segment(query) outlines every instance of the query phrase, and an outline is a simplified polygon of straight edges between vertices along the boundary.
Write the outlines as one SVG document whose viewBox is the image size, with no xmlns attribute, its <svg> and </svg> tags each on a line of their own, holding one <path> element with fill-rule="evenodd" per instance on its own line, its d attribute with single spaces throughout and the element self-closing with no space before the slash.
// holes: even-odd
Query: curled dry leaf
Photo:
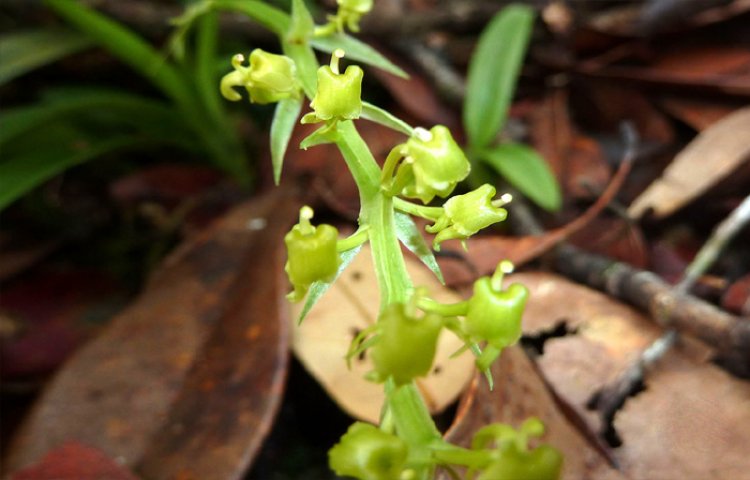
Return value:
<svg viewBox="0 0 750 480">
<path fill-rule="evenodd" d="M 179 247 L 152 276 L 143 293 L 108 325 L 101 335 L 81 349 L 52 381 L 12 443 L 5 467 L 11 471 L 34 462 L 49 450 L 67 441 L 77 441 L 96 447 L 129 468 L 139 467 L 150 478 L 198 478 L 202 480 L 240 478 L 269 428 L 280 399 L 280 390 L 286 366 L 286 322 L 278 321 L 280 302 L 268 301 L 283 296 L 273 272 L 280 272 L 282 261 L 274 253 L 298 210 L 289 189 L 280 189 L 236 208 L 211 228 Z"/>
<path fill-rule="evenodd" d="M 365 380 L 363 375 L 373 369 L 368 355 L 351 360 L 351 369 L 347 368 L 344 358 L 351 342 L 355 335 L 375 322 L 379 307 L 379 299 L 375 274 L 373 270 L 370 249 L 365 246 L 353 261 L 311 311 L 300 326 L 293 327 L 293 347 L 295 353 L 305 367 L 344 410 L 355 418 L 377 423 L 384 398 L 382 386 Z M 444 331 L 439 339 L 435 363 L 430 375 L 417 381 L 418 385 L 427 405 L 432 413 L 440 412 L 456 399 L 470 379 L 474 371 L 474 358 L 468 351 L 453 359 L 447 358 L 463 345 L 453 334 Z M 407 268 L 416 286 L 427 286 L 433 298 L 443 302 L 452 303 L 462 300 L 457 294 L 440 285 L 431 272 L 415 259 L 407 256 Z M 292 315 L 293 320 L 297 318 L 302 305 L 296 305 L 297 312 Z"/>
<path fill-rule="evenodd" d="M 647 210 L 652 209 L 656 217 L 661 218 L 671 214 L 699 196 L 709 188 L 730 174 L 750 158 L 750 143 L 742 132 L 750 132 L 750 107 L 745 107 L 723 118 L 701 133 L 678 154 L 659 179 L 649 186 L 631 205 L 627 213 L 634 217 L 641 217 Z"/>
<path fill-rule="evenodd" d="M 612 426 L 603 425 L 599 415 L 587 408 L 587 404 L 602 387 L 616 379 L 648 344 L 660 336 L 661 330 L 636 311 L 600 293 L 550 274 L 519 274 L 512 277 L 528 286 L 531 293 L 524 321 L 524 334 L 534 336 L 555 331 L 543 344 L 543 349 L 537 363 L 541 372 L 562 403 L 567 404 L 592 434 L 613 427 L 611 434 L 623 443 L 610 451 L 623 474 L 632 479 L 700 480 L 745 478 L 750 469 L 747 447 L 750 443 L 750 384 L 740 381 L 706 361 L 707 350 L 693 342 L 685 342 L 666 356 L 645 379 L 645 390 L 630 398 L 615 415 Z"/>
</svg>

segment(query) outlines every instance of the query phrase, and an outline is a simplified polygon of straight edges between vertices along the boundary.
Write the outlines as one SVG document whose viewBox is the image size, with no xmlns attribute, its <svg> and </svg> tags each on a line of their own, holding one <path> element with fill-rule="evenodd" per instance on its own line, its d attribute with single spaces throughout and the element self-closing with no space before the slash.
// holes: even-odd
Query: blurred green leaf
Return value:
<svg viewBox="0 0 750 480">
<path fill-rule="evenodd" d="M 463 120 L 470 146 L 475 148 L 488 146 L 504 125 L 533 27 L 534 13 L 533 8 L 522 5 L 510 5 L 499 12 L 490 22 L 481 35 L 469 65 L 466 94 L 463 111 Z"/>
<path fill-rule="evenodd" d="M 537 152 L 525 145 L 513 143 L 506 143 L 496 147 L 478 151 L 479 158 L 493 168 L 511 184 L 535 203 L 548 211 L 557 211 L 561 205 L 561 194 L 558 184 L 547 163 Z"/>
<path fill-rule="evenodd" d="M 346 34 L 337 33 L 329 36 L 311 39 L 310 43 L 314 48 L 324 52 L 331 53 L 339 47 L 344 50 L 348 59 L 367 64 L 379 68 L 402 78 L 409 78 L 408 74 L 369 45 L 357 39 Z"/>
<path fill-rule="evenodd" d="M 262 1 L 246 0 L 207 0 L 211 7 L 218 10 L 229 10 L 241 12 L 270 30 L 278 36 L 282 37 L 287 33 L 290 23 L 290 16 L 284 12 Z"/>
<path fill-rule="evenodd" d="M 405 122 L 389 112 L 375 105 L 363 101 L 362 103 L 363 107 L 361 116 L 365 119 L 382 125 L 409 136 L 413 134 L 413 128 Z"/>
<path fill-rule="evenodd" d="M 70 124 L 85 119 L 87 114 L 106 115 L 112 117 L 114 121 L 133 126 L 155 137 L 177 142 L 190 149 L 195 149 L 197 144 L 190 134 L 190 130 L 176 110 L 164 102 L 137 95 L 110 89 L 78 87 L 74 88 L 59 88 L 46 92 L 42 100 L 34 105 L 3 110 L 0 114 L 0 148 L 17 137 L 51 122 L 63 120 Z"/>
<path fill-rule="evenodd" d="M 314 97 L 317 90 L 317 71 L 319 64 L 315 55 L 312 49 L 309 45 L 283 41 L 282 46 L 284 54 L 291 58 L 295 62 L 301 83 L 306 96 L 311 99 Z"/>
<path fill-rule="evenodd" d="M 75 26 L 115 56 L 145 77 L 187 111 L 195 114 L 193 95 L 188 86 L 177 70 L 167 62 L 163 55 L 134 33 L 103 15 L 89 8 L 78 2 L 66 0 L 45 0 L 45 4 L 70 23 Z"/>
<path fill-rule="evenodd" d="M 86 36 L 74 31 L 45 29 L 5 34 L 0 37 L 0 86 L 11 80 L 32 70 L 54 62 L 66 56 L 91 46 L 93 42 Z"/>
<path fill-rule="evenodd" d="M 67 169 L 73 166 L 80 164 L 109 152 L 139 143 L 141 140 L 133 136 L 120 136 L 94 141 L 81 141 L 74 138 L 69 138 L 64 142 L 51 142 L 47 139 L 39 144 L 38 148 L 29 148 L 22 154 L 7 158 L 0 163 L 0 211 L 32 189 Z"/>
<path fill-rule="evenodd" d="M 284 158 L 293 130 L 296 125 L 302 106 L 302 99 L 297 99 L 290 98 L 283 99 L 277 104 L 270 130 L 272 164 L 273 168 L 273 175 L 275 184 L 279 185 Z"/>
<path fill-rule="evenodd" d="M 423 237 L 419 231 L 411 216 L 401 212 L 395 212 L 394 219 L 397 237 L 401 242 L 404 245 L 413 253 L 433 272 L 443 286 L 445 283 L 442 273 L 433 253 L 426 243 Z"/>
</svg>

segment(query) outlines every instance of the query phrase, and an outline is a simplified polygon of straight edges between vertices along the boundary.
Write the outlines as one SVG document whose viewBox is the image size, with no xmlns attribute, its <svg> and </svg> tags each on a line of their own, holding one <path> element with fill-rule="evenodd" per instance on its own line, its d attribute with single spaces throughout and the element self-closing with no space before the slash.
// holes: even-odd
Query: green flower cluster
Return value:
<svg viewBox="0 0 750 480">
<path fill-rule="evenodd" d="M 269 53 L 259 49 L 254 49 L 250 55 L 250 63 L 247 67 L 243 65 L 245 58 L 239 53 L 232 58 L 233 71 L 223 77 L 220 84 L 220 91 L 225 98 L 231 101 L 237 101 L 241 99 L 241 95 L 234 90 L 235 87 L 244 87 L 247 91 L 251 102 L 261 104 L 274 103 L 286 98 L 300 98 L 300 86 L 297 76 L 295 63 L 289 57 Z"/>
</svg>

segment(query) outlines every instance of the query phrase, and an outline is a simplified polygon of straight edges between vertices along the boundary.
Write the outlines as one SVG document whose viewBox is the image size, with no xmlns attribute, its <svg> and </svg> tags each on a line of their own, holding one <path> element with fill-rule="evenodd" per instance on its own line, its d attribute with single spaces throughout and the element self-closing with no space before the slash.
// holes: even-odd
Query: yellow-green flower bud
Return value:
<svg viewBox="0 0 750 480">
<path fill-rule="evenodd" d="M 243 66 L 244 58 L 241 54 L 235 55 L 232 60 L 232 64 L 235 70 L 222 78 L 220 89 L 223 96 L 229 100 L 236 101 L 242 97 L 234 90 L 234 87 L 243 87 L 247 90 L 251 102 L 261 104 L 273 103 L 286 98 L 297 98 L 300 94 L 300 87 L 296 72 L 296 66 L 291 58 L 281 55 L 272 54 L 256 48 L 251 54 L 249 67 Z"/>
<path fill-rule="evenodd" d="M 392 376 L 395 382 L 400 385 L 410 382 L 413 378 L 424 376 L 430 371 L 435 356 L 437 339 L 442 327 L 442 317 L 438 315 L 429 313 L 420 318 L 408 314 L 406 304 L 396 303 L 386 307 L 378 319 L 379 333 L 377 342 L 370 350 L 375 369 L 379 379 L 383 381 Z"/>
<path fill-rule="evenodd" d="M 439 125 L 428 131 L 417 127 L 413 136 L 404 144 L 397 146 L 390 154 L 386 164 L 394 157 L 399 156 L 404 158 L 397 170 L 393 183 L 397 191 L 393 192 L 407 197 L 420 199 L 425 204 L 429 203 L 436 195 L 445 198 L 453 191 L 457 183 L 466 178 L 470 171 L 470 164 L 464 153 L 445 126 Z"/>
<path fill-rule="evenodd" d="M 295 290 L 288 295 L 291 301 L 299 301 L 304 297 L 311 284 L 317 281 L 329 281 L 336 273 L 340 262 L 337 250 L 338 230 L 331 225 L 323 224 L 316 227 L 311 225 L 309 221 L 313 215 L 312 209 L 308 207 L 303 207 L 300 212 L 300 222 L 289 231 L 284 238 L 288 253 L 288 258 L 285 270 Z"/>
<path fill-rule="evenodd" d="M 337 0 L 337 3 L 340 8 L 344 9 L 361 14 L 369 13 L 372 9 L 374 4 L 373 0 Z"/>
<path fill-rule="evenodd" d="M 399 478 L 408 455 L 408 446 L 403 440 L 394 435 L 385 432 L 372 425 L 361 422 L 355 422 L 348 430 L 341 439 L 329 452 L 329 464 L 331 468 L 337 475 L 354 477 L 361 480 L 393 480 Z"/>
<path fill-rule="evenodd" d="M 340 48 L 333 52 L 331 64 L 319 68 L 317 72 L 317 92 L 310 106 L 314 109 L 314 119 L 308 114 L 302 122 L 341 120 L 347 120 L 359 118 L 362 110 L 361 91 L 363 72 L 361 68 L 355 65 L 350 65 L 343 74 L 339 72 L 338 62 L 345 54 Z"/>
<path fill-rule="evenodd" d="M 508 203 L 510 196 L 505 196 L 498 202 L 492 202 L 497 189 L 488 184 L 484 184 L 473 191 L 465 194 L 452 197 L 443 205 L 443 214 L 434 225 L 425 228 L 428 232 L 437 234 L 434 240 L 434 247 L 437 251 L 441 242 L 451 239 L 466 239 L 483 229 L 497 222 L 507 219 L 507 212 L 504 208 L 500 208 L 501 204 Z"/>
</svg>

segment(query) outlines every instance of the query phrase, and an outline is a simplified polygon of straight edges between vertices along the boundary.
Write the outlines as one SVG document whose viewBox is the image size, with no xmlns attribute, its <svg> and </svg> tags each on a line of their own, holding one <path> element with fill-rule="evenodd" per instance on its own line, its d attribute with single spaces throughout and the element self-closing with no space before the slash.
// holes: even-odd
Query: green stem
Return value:
<svg viewBox="0 0 750 480">
<path fill-rule="evenodd" d="M 423 297 L 418 300 L 418 307 L 424 311 L 428 312 L 437 313 L 445 317 L 466 315 L 468 307 L 468 301 L 463 301 L 452 304 L 443 304 L 430 298 Z"/>
<path fill-rule="evenodd" d="M 364 244 L 368 240 L 369 236 L 369 225 L 365 225 L 360 227 L 357 231 L 348 237 L 337 242 L 337 251 L 340 253 L 345 251 L 350 250 Z"/>
<path fill-rule="evenodd" d="M 437 221 L 437 219 L 441 217 L 444 211 L 443 207 L 432 207 L 416 204 L 394 196 L 394 206 L 397 210 L 432 221 Z"/>
</svg>

